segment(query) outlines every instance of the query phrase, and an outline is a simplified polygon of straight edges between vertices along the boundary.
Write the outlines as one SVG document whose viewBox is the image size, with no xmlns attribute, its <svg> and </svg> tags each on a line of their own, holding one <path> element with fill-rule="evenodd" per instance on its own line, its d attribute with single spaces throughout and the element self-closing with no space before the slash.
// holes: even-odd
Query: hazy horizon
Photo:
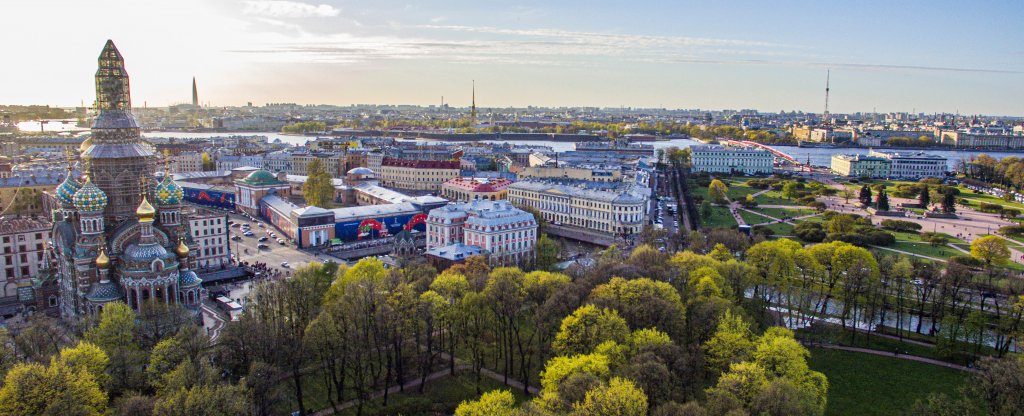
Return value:
<svg viewBox="0 0 1024 416">
<path fill-rule="evenodd" d="M 323 104 L 437 105 L 443 100 L 454 108 L 469 106 L 471 82 L 475 78 L 477 108 L 540 107 L 626 107 L 684 109 L 752 109 L 767 111 L 823 111 L 826 69 L 831 69 L 830 111 L 838 113 L 871 112 L 937 112 L 1015 116 L 1024 114 L 1024 31 L 1016 21 L 1024 12 L 1024 2 L 998 1 L 966 8 L 955 2 L 820 4 L 812 2 L 706 4 L 582 2 L 524 2 L 488 5 L 465 1 L 404 3 L 398 2 L 224 0 L 160 2 L 46 0 L 5 3 L 12 17 L 0 33 L 11 41 L 5 51 L 15 64 L 0 67 L 4 92 L 0 104 L 91 105 L 96 59 L 106 39 L 113 39 L 125 58 L 135 106 L 161 107 L 191 101 L 192 76 L 197 78 L 200 102 L 214 106 L 262 105 L 268 102 Z"/>
</svg>

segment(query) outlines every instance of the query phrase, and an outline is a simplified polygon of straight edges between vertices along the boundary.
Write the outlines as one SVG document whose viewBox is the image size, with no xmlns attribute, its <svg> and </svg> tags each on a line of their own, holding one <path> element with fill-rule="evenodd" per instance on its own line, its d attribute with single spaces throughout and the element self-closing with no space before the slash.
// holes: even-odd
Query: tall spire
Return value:
<svg viewBox="0 0 1024 416">
<path fill-rule="evenodd" d="M 192 84 L 192 105 L 196 107 L 200 106 L 199 105 L 197 89 L 196 81 L 195 77 L 193 77 Z"/>
<path fill-rule="evenodd" d="M 471 116 L 471 121 L 472 125 L 476 125 L 477 114 L 475 102 L 475 80 L 473 80 L 472 83 L 472 93 Z"/>
<path fill-rule="evenodd" d="M 98 68 L 95 75 L 96 89 L 96 108 L 101 111 L 106 110 L 117 110 L 130 111 L 131 107 L 129 83 L 128 75 L 125 69 L 123 58 L 112 41 L 108 39 L 98 59 Z"/>
</svg>

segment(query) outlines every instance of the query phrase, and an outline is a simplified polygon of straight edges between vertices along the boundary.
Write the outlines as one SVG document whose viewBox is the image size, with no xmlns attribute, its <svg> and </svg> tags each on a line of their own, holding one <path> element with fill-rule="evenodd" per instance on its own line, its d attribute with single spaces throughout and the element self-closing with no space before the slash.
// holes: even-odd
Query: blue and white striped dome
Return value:
<svg viewBox="0 0 1024 416">
<path fill-rule="evenodd" d="M 69 170 L 68 174 L 64 181 L 56 188 L 56 195 L 59 201 L 63 204 L 74 205 L 74 195 L 82 188 L 82 184 L 77 181 L 72 175 L 72 172 Z"/>
</svg>

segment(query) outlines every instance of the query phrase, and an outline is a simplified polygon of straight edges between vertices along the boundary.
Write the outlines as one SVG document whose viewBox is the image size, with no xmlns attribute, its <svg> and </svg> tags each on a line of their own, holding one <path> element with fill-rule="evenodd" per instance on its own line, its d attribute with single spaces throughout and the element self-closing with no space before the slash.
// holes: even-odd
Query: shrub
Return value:
<svg viewBox="0 0 1024 416">
<path fill-rule="evenodd" d="M 864 234 L 864 240 L 869 244 L 879 246 L 888 246 L 894 244 L 896 240 L 894 234 L 887 232 L 878 230 L 874 230 Z"/>
<path fill-rule="evenodd" d="M 751 230 L 754 235 L 760 235 L 767 238 L 775 234 L 773 230 L 767 227 L 761 226 L 755 226 Z"/>
<path fill-rule="evenodd" d="M 825 240 L 827 242 L 836 241 L 840 241 L 860 246 L 867 246 L 866 242 L 863 236 L 859 234 L 851 233 L 828 233 Z"/>
<path fill-rule="evenodd" d="M 979 210 L 983 212 L 992 213 L 996 213 L 1000 212 L 1003 208 L 1001 205 L 982 202 L 979 205 Z"/>
<path fill-rule="evenodd" d="M 998 232 L 1001 234 L 1010 236 L 1011 235 L 1024 235 L 1024 225 L 1013 225 L 1011 226 L 1006 226 L 999 228 Z"/>
<path fill-rule="evenodd" d="M 888 229 L 896 231 L 915 232 L 921 230 L 922 226 L 919 224 L 911 221 L 886 219 L 881 222 L 882 227 Z"/>
<path fill-rule="evenodd" d="M 818 212 L 822 212 L 826 210 L 827 209 L 827 205 L 823 202 L 818 201 L 814 201 L 814 202 L 807 204 L 807 206 L 814 209 Z"/>
<path fill-rule="evenodd" d="M 805 221 L 797 224 L 794 228 L 794 234 L 803 241 L 812 242 L 821 242 L 826 238 L 826 234 L 821 223 Z"/>
<path fill-rule="evenodd" d="M 955 256 L 951 256 L 948 260 L 951 262 L 959 263 L 960 264 L 971 267 L 980 267 L 984 266 L 983 261 L 969 255 L 957 255 Z"/>
</svg>

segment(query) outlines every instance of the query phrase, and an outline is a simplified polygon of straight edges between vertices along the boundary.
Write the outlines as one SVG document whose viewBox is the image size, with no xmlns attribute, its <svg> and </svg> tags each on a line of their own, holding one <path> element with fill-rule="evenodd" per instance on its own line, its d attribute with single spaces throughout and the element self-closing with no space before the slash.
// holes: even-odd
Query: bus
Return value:
<svg viewBox="0 0 1024 416">
<path fill-rule="evenodd" d="M 231 299 L 226 296 L 217 296 L 215 299 L 217 307 L 227 314 L 232 321 L 237 321 L 242 313 L 242 306 L 237 302 Z"/>
</svg>

